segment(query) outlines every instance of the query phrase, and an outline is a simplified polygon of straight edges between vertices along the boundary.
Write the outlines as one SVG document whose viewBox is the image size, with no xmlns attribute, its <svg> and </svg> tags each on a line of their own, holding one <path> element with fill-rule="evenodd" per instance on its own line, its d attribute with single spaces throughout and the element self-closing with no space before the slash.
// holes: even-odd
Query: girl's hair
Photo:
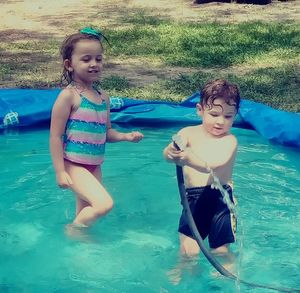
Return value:
<svg viewBox="0 0 300 293">
<path fill-rule="evenodd" d="M 103 46 L 101 40 L 96 36 L 91 34 L 83 33 L 76 33 L 69 36 L 64 40 L 60 49 L 60 53 L 62 58 L 63 63 L 66 59 L 71 60 L 73 53 L 74 50 L 77 43 L 82 40 L 94 40 L 99 42 L 101 46 L 101 47 L 103 51 Z M 64 65 L 63 70 L 61 77 L 61 83 L 64 84 L 66 83 L 69 84 L 73 81 L 72 74 L 72 72 L 68 71 Z"/>
<path fill-rule="evenodd" d="M 213 105 L 217 105 L 213 103 L 216 99 L 220 99 L 224 101 L 229 105 L 235 106 L 236 110 L 238 111 L 240 103 L 240 95 L 239 90 L 237 85 L 229 82 L 223 79 L 218 79 L 207 82 L 206 84 L 205 84 L 201 92 L 201 100 L 200 102 L 202 106 L 208 106 L 210 109 Z"/>
</svg>

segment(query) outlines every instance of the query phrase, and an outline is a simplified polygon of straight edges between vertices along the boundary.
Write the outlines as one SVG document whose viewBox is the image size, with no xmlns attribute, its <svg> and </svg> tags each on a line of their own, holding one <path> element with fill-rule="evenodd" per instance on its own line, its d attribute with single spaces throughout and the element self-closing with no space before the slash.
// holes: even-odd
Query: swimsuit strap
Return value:
<svg viewBox="0 0 300 293">
<path fill-rule="evenodd" d="M 84 90 L 82 90 L 81 91 L 76 87 L 76 83 L 75 82 L 71 82 L 68 86 L 69 86 L 73 87 L 76 91 L 81 97 L 86 97 L 84 98 L 89 99 L 83 94 Z M 92 87 L 99 95 L 101 100 L 104 101 L 105 101 L 105 98 L 103 98 L 102 91 L 98 89 L 94 84 Z"/>
</svg>

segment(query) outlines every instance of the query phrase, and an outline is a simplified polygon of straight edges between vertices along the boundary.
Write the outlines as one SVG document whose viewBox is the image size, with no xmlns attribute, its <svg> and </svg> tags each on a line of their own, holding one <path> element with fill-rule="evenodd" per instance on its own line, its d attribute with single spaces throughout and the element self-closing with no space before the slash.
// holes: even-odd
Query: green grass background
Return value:
<svg viewBox="0 0 300 293">
<path fill-rule="evenodd" d="M 125 75 L 113 75 L 105 76 L 101 81 L 101 86 L 113 96 L 122 96 L 140 99 L 180 101 L 202 87 L 207 80 L 214 78 L 225 78 L 239 85 L 242 97 L 267 104 L 275 108 L 295 112 L 300 112 L 299 76 L 300 28 L 299 23 L 293 21 L 282 23 L 252 22 L 225 24 L 215 22 L 207 23 L 199 23 L 179 22 L 157 16 L 147 16 L 144 12 L 131 16 L 123 17 L 115 28 L 107 26 L 102 30 L 109 39 L 110 45 L 105 45 L 107 54 L 110 60 L 117 58 L 124 60 L 128 58 L 137 62 L 157 63 L 167 67 L 185 68 L 184 73 L 180 73 L 176 76 L 164 76 L 158 81 L 143 85 L 133 85 Z M 49 38 L 37 41 L 31 38 L 7 42 L 3 41 L 0 46 L 0 53 L 4 53 L 0 67 L 0 79 L 5 80 L 20 88 L 46 88 L 59 86 L 61 67 L 58 52 L 61 40 Z M 87 24 L 77 23 L 76 28 L 81 28 Z M 100 24 L 94 23 L 94 28 L 100 28 Z"/>
</svg>

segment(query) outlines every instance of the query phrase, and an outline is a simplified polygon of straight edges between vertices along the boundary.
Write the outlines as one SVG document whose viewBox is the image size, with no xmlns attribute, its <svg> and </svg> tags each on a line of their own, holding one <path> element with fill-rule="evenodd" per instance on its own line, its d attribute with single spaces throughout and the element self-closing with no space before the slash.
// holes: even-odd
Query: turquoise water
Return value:
<svg viewBox="0 0 300 293">
<path fill-rule="evenodd" d="M 65 235 L 64 226 L 72 220 L 74 211 L 74 201 L 71 191 L 57 189 L 48 149 L 48 130 L 36 130 L 29 132 L 11 132 L 0 136 L 1 191 L 0 212 L 0 292 L 179 292 L 276 292 L 268 289 L 250 288 L 214 274 L 214 270 L 202 256 L 184 270 L 181 282 L 175 286 L 166 274 L 178 264 L 178 245 L 177 224 L 181 210 L 177 188 L 174 166 L 165 162 L 162 157 L 162 150 L 177 129 L 171 128 L 163 130 L 144 128 L 145 139 L 140 144 L 120 143 L 107 145 L 106 161 L 103 167 L 105 185 L 115 199 L 115 207 L 111 213 L 96 223 L 84 237 L 72 238 Z M 240 144 L 234 176 L 235 192 L 238 202 L 239 223 L 237 236 L 239 241 L 231 247 L 236 255 L 236 267 L 239 277 L 248 281 L 277 286 L 300 287 L 300 175 L 300 153 L 295 150 L 272 144 L 249 130 L 234 129 Z"/>
</svg>

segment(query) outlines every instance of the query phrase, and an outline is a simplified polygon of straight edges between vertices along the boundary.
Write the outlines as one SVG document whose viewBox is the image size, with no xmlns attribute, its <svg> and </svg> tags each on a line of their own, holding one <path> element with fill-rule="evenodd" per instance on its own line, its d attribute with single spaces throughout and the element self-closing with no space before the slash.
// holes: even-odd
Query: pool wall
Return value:
<svg viewBox="0 0 300 293">
<path fill-rule="evenodd" d="M 195 106 L 201 95 L 197 92 L 180 103 L 157 101 L 148 101 L 117 97 L 111 97 L 111 119 L 113 123 L 123 124 L 164 127 L 169 126 L 195 124 L 199 123 L 199 117 L 196 113 Z M 29 127 L 49 122 L 51 115 L 51 110 L 60 89 L 0 89 L 0 129 L 4 129 L 12 127 Z M 242 99 L 240 109 L 234 123 L 235 127 L 254 129 L 262 136 L 274 142 L 293 147 L 300 148 L 300 113 L 293 113 L 277 110 L 263 104 L 251 101 L 246 99 Z"/>
</svg>

